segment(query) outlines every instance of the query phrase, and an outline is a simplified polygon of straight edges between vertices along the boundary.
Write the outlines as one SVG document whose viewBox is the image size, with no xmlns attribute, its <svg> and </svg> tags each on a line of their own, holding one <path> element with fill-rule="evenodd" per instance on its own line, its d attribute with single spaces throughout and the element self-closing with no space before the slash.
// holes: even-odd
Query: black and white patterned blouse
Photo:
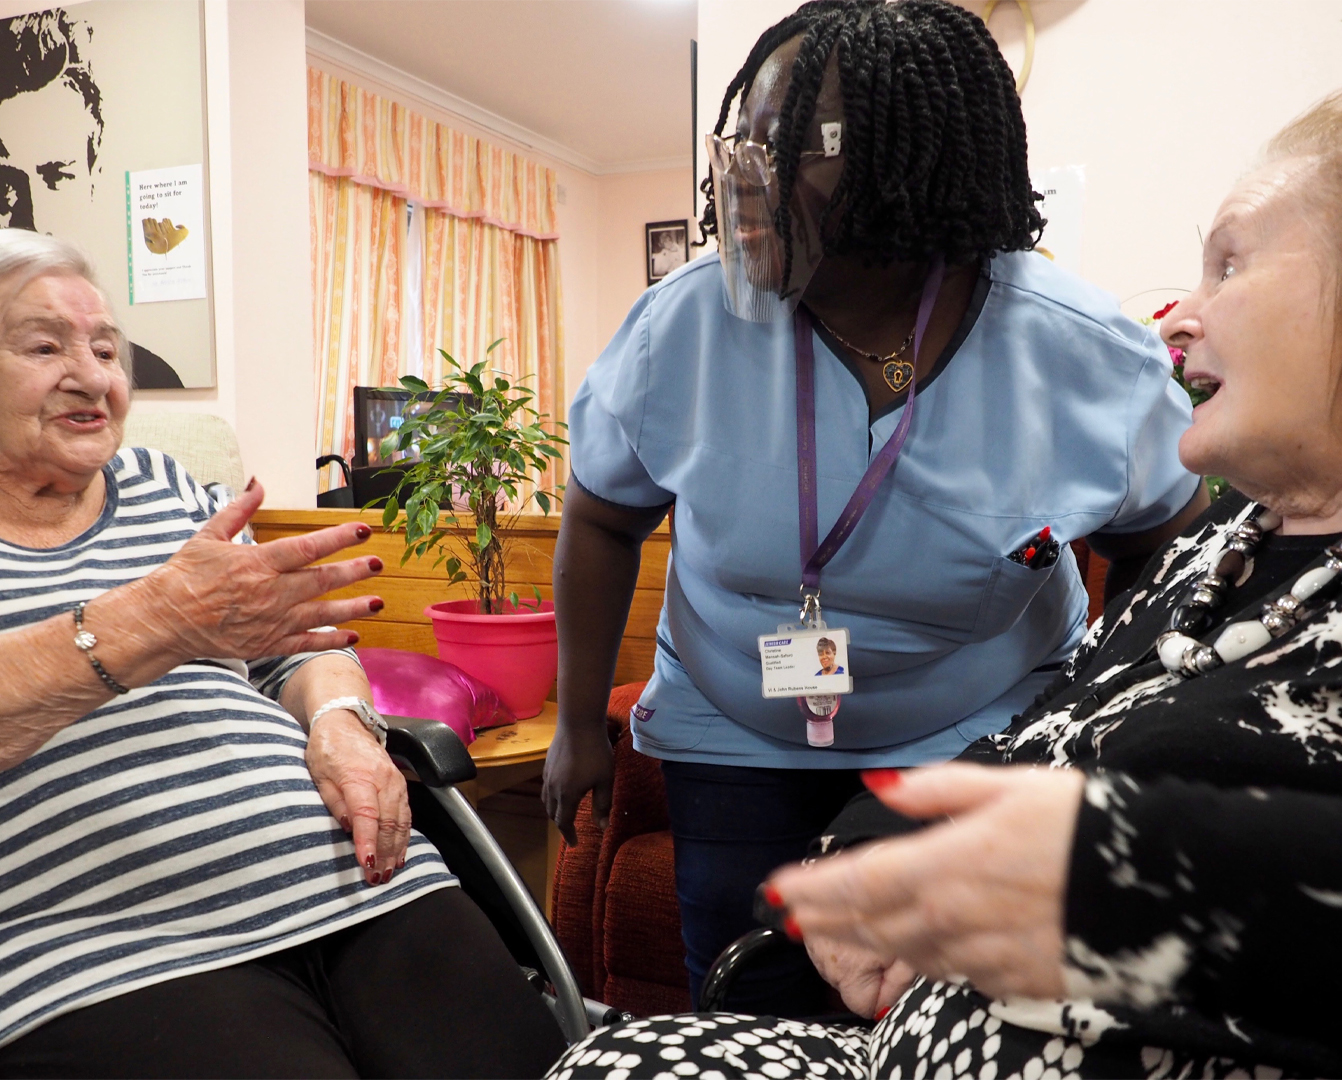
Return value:
<svg viewBox="0 0 1342 1080">
<path fill-rule="evenodd" d="M 631 1060 L 641 1045 L 610 1031 L 566 1055 L 551 1075 L 602 1076 L 824 1075 L 1053 1080 L 1068 1076 L 1213 1076 L 1342 1075 L 1342 1025 L 1336 1016 L 1342 970 L 1342 611 L 1337 599 L 1256 654 L 1192 680 L 1165 674 L 1131 686 L 1083 719 L 1073 718 L 1073 705 L 1144 660 L 1193 580 L 1215 565 L 1223 535 L 1249 514 L 1248 501 L 1231 492 L 1153 558 L 1134 588 L 1112 602 L 1054 686 L 1004 732 L 970 746 L 961 760 L 1085 769 L 1089 777 L 1074 842 L 1066 906 L 1067 1001 L 991 1001 L 970 988 L 919 980 L 859 1046 L 854 1031 L 739 1018 L 733 1030 L 754 1033 L 744 1042 L 721 1026 L 672 1045 L 671 1060 L 648 1032 L 677 1035 L 665 1020 L 640 1029 L 652 1050 L 647 1067 Z M 1250 573 L 1226 597 L 1223 623 L 1255 616 L 1266 595 L 1294 580 L 1337 537 L 1272 537 L 1258 547 Z M 815 849 L 830 851 L 911 827 L 866 795 L 848 807 Z M 587 1053 L 622 1048 L 612 1073 Z M 692 1043 L 696 1072 L 675 1067 Z M 814 1069 L 829 1056 L 844 1068 Z"/>
<path fill-rule="evenodd" d="M 256 661 L 194 661 L 101 706 L 57 733 L 28 759 L 0 773 L 0 1044 L 11 1041 L 44 1021 L 87 1004 L 172 978 L 234 964 L 333 932 L 455 882 L 433 846 L 413 833 L 405 868 L 386 886 L 366 886 L 352 843 L 324 806 L 305 764 L 306 735 L 277 700 L 288 676 L 315 653 Z M 39 622 L 155 570 L 207 522 L 213 504 L 178 464 L 155 450 L 123 450 L 104 471 L 108 489 L 103 513 L 87 532 L 58 548 L 30 549 L 0 541 L 0 632 Z"/>
</svg>

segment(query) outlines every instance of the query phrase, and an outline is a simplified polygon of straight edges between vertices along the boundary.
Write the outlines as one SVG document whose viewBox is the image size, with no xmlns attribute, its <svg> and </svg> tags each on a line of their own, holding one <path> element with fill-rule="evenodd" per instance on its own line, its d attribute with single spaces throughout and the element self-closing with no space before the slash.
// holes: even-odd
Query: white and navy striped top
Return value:
<svg viewBox="0 0 1342 1080">
<path fill-rule="evenodd" d="M 413 833 L 406 865 L 387 886 L 367 887 L 351 842 L 321 801 L 304 760 L 306 735 L 276 698 L 289 675 L 314 653 L 233 666 L 203 662 L 185 663 L 151 684 L 114 699 L 62 730 L 27 760 L 0 773 L 0 1045 L 65 1012 L 157 982 L 237 963 L 321 936 L 397 907 L 433 889 L 455 884 L 433 846 Z M 0 632 L 37 622 L 150 572 L 177 551 L 207 521 L 213 504 L 181 467 L 158 451 L 125 449 L 105 469 L 107 493 L 104 511 L 89 531 L 60 547 L 37 550 L 0 542 Z"/>
</svg>

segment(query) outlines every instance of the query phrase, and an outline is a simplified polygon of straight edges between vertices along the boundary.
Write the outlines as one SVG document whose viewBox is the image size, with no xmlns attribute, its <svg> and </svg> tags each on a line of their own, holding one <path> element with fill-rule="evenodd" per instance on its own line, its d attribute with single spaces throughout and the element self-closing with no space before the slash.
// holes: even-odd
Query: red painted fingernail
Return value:
<svg viewBox="0 0 1342 1080">
<path fill-rule="evenodd" d="M 881 1021 L 891 1011 L 891 1006 L 883 1006 L 875 1012 L 873 1019 L 877 1022 Z"/>
<path fill-rule="evenodd" d="M 395 869 L 389 869 L 382 875 L 382 884 L 388 884 L 391 880 Z"/>
<path fill-rule="evenodd" d="M 794 942 L 801 942 L 803 939 L 802 931 L 794 916 L 788 915 L 783 919 L 782 927 L 786 935 Z"/>
<path fill-rule="evenodd" d="M 370 870 L 374 869 L 376 860 L 374 854 L 369 854 L 365 860 L 366 867 Z"/>
<path fill-rule="evenodd" d="M 384 601 L 379 598 L 370 602 L 370 611 L 373 613 L 379 613 L 384 609 L 385 605 Z"/>
<path fill-rule="evenodd" d="M 257 481 L 254 475 L 249 481 L 246 486 L 245 491 L 251 491 L 255 486 Z"/>
<path fill-rule="evenodd" d="M 340 820 L 341 825 L 345 832 L 348 833 L 352 832 L 352 826 L 348 816 L 343 816 Z"/>
<path fill-rule="evenodd" d="M 383 568 L 383 563 L 378 557 L 371 557 L 368 562 L 369 569 L 374 573 L 381 572 Z"/>
<path fill-rule="evenodd" d="M 865 785 L 874 792 L 888 790 L 897 786 L 902 782 L 902 773 L 896 769 L 876 769 L 872 770 L 864 770 L 861 775 Z"/>
<path fill-rule="evenodd" d="M 348 647 L 357 644 L 360 639 L 357 632 L 348 632 L 347 637 L 346 646 Z"/>
<path fill-rule="evenodd" d="M 399 859 L 396 868 L 399 869 L 403 868 L 406 864 L 406 858 L 403 854 Z"/>
<path fill-rule="evenodd" d="M 772 907 L 776 909 L 782 909 L 785 905 L 783 898 L 777 889 L 773 885 L 767 884 L 763 887 L 763 895 L 766 902 Z"/>
<path fill-rule="evenodd" d="M 360 540 L 367 540 L 371 535 L 371 528 L 365 524 L 360 524 L 356 526 L 355 533 L 356 537 Z"/>
</svg>

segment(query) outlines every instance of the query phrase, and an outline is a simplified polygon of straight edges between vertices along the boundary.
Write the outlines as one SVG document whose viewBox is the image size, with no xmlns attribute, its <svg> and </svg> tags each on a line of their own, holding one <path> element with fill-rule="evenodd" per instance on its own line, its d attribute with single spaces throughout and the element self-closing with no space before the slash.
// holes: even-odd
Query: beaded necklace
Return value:
<svg viewBox="0 0 1342 1080">
<path fill-rule="evenodd" d="M 849 342 L 838 334 L 816 315 L 815 317 L 822 327 L 843 346 L 869 360 L 882 364 L 882 377 L 893 392 L 899 393 L 906 389 L 913 380 L 915 372 L 913 363 L 898 360 L 908 349 L 914 340 L 916 330 L 910 330 L 908 335 L 894 352 L 885 356 L 869 352 Z"/>
<path fill-rule="evenodd" d="M 1213 626 L 1215 609 L 1222 604 L 1232 586 L 1244 583 L 1252 573 L 1252 557 L 1265 535 L 1281 525 L 1280 515 L 1256 503 L 1251 515 L 1229 532 L 1214 569 L 1194 582 L 1186 599 L 1173 610 L 1167 628 L 1141 660 L 1154 654 L 1156 659 L 1134 665 L 1127 672 L 1100 685 L 1071 709 L 1072 719 L 1084 720 L 1129 687 L 1166 672 L 1191 679 L 1249 656 L 1317 612 L 1342 584 L 1342 544 L 1329 546 L 1294 582 L 1263 604 L 1258 618 L 1228 623 L 1210 644 L 1198 639 L 1197 634 L 1206 634 Z"/>
</svg>

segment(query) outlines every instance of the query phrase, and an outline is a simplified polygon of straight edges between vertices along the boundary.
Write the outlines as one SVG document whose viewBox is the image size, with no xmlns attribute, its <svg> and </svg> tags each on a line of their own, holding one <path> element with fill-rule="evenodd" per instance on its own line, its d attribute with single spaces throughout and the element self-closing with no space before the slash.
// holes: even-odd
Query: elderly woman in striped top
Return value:
<svg viewBox="0 0 1342 1080">
<path fill-rule="evenodd" d="M 318 596 L 377 574 L 376 557 L 309 565 L 369 537 L 367 526 L 351 523 L 263 546 L 232 542 L 263 498 L 257 483 L 213 517 L 211 499 L 175 462 L 154 450 L 118 450 L 130 396 L 125 341 L 81 254 L 62 241 L 17 230 L 0 231 L 0 800 L 0 1076 L 536 1075 L 563 1049 L 560 1032 L 480 912 L 465 897 L 433 847 L 411 830 L 405 782 L 384 751 L 351 631 L 315 628 L 366 616 L 383 606 L 377 597 L 321 602 Z"/>
</svg>

